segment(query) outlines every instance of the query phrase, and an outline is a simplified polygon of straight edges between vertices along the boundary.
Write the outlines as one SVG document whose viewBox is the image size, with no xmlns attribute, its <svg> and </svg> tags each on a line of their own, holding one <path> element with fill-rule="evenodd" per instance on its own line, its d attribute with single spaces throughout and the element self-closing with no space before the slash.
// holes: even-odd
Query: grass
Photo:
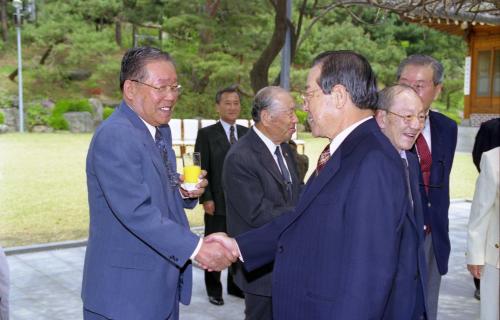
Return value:
<svg viewBox="0 0 500 320">
<path fill-rule="evenodd" d="M 5 247 L 86 238 L 88 230 L 88 210 L 85 171 L 85 159 L 91 135 L 87 134 L 56 133 L 50 134 L 26 134 L 10 133 L 0 135 L 0 245 Z M 471 199 L 477 175 L 470 154 L 456 154 L 451 180 L 451 198 Z M 306 142 L 305 150 L 310 162 L 308 176 L 313 172 L 319 155 L 328 141 L 324 139 L 314 139 L 309 133 L 301 133 L 298 137 Z M 199 226 L 203 224 L 203 211 L 201 205 L 186 212 L 191 226 Z"/>
</svg>

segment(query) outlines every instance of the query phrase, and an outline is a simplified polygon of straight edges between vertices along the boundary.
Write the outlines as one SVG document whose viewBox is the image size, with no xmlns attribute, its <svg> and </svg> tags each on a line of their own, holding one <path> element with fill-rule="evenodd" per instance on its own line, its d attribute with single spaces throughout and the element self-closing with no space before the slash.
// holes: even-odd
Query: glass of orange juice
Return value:
<svg viewBox="0 0 500 320">
<path fill-rule="evenodd" d="M 201 173 L 201 156 L 200 152 L 194 152 L 190 153 L 186 153 L 182 155 L 183 165 L 184 183 L 183 188 L 189 191 L 196 190 L 196 186 L 199 181 L 199 177 Z"/>
</svg>

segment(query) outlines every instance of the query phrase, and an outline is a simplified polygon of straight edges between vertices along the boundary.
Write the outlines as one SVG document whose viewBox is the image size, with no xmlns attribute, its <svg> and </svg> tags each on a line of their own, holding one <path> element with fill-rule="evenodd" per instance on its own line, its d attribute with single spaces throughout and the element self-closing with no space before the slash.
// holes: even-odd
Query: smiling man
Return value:
<svg viewBox="0 0 500 320">
<path fill-rule="evenodd" d="M 380 92 L 377 104 L 376 120 L 382 131 L 391 142 L 402 158 L 404 165 L 408 169 L 406 177 L 407 181 L 406 213 L 402 220 L 397 273 L 397 290 L 392 291 L 388 304 L 397 303 L 401 306 L 398 310 L 401 312 L 390 314 L 390 319 L 408 319 L 417 320 L 426 318 L 424 291 L 426 287 L 425 277 L 426 273 L 424 246 L 423 214 L 419 189 L 419 171 L 418 160 L 414 154 L 406 151 L 411 149 L 424 126 L 426 115 L 422 101 L 415 91 L 411 87 L 404 85 L 394 85 L 385 88 Z"/>
<path fill-rule="evenodd" d="M 405 292 L 405 283 L 398 280 L 398 263 L 402 253 L 399 249 L 402 233 L 401 225 L 407 212 L 407 186 L 403 164 L 398 153 L 378 126 L 373 116 L 377 101 L 376 78 L 366 58 L 352 51 L 330 51 L 321 54 L 315 59 L 307 79 L 307 89 L 304 95 L 304 110 L 308 112 L 313 135 L 330 138 L 330 142 L 323 151 L 314 174 L 306 184 L 294 211 L 282 214 L 271 222 L 255 230 L 241 234 L 234 240 L 212 235 L 213 240 L 224 244 L 229 250 L 240 251 L 246 270 L 250 272 L 274 261 L 272 285 L 273 320 L 329 319 L 355 320 L 360 319 L 410 319 L 406 316 L 410 298 L 406 293 L 393 296 L 395 292 Z"/>
<path fill-rule="evenodd" d="M 457 123 L 439 112 L 431 110 L 431 105 L 438 97 L 442 89 L 444 76 L 444 69 L 442 64 L 431 56 L 415 54 L 408 57 L 400 63 L 397 72 L 398 83 L 408 85 L 414 88 L 424 104 L 424 110 L 428 115 L 423 131 L 417 138 L 413 151 L 418 155 L 421 172 L 420 179 L 422 204 L 424 212 L 425 236 L 424 245 L 426 257 L 428 274 L 428 280 L 426 296 L 429 320 L 437 320 L 438 300 L 441 280 L 441 276 L 446 274 L 448 270 L 448 262 L 451 249 L 449 235 L 449 224 L 448 213 L 450 201 L 449 180 L 457 142 Z"/>
<path fill-rule="evenodd" d="M 226 203 L 227 230 L 230 235 L 235 236 L 263 225 L 268 222 L 293 208 L 298 198 L 300 186 L 295 159 L 288 142 L 295 131 L 295 126 L 298 120 L 295 114 L 295 102 L 289 92 L 279 87 L 265 87 L 258 92 L 253 100 L 252 115 L 255 124 L 241 140 L 230 149 L 225 160 L 222 177 Z M 272 320 L 272 299 L 271 294 L 272 264 L 267 265 L 252 272 L 247 272 L 243 269 L 242 264 L 238 262 L 234 267 L 235 283 L 245 292 L 245 320 Z"/>
<path fill-rule="evenodd" d="M 170 130 L 168 126 L 180 91 L 174 64 L 169 54 L 151 47 L 138 47 L 126 52 L 122 61 L 120 79 L 123 101 L 116 111 L 96 130 L 88 151 L 86 168 L 90 217 L 89 235 L 83 274 L 82 294 L 84 319 L 163 319 L 176 320 L 179 316 L 179 302 L 187 304 L 191 301 L 192 273 L 191 259 L 195 259 L 201 264 L 215 270 L 228 266 L 235 259 L 222 247 L 207 243 L 191 232 L 183 208 L 193 208 L 208 182 L 203 178 L 196 190 L 188 192 L 178 187 L 182 179 L 176 172 L 176 160 L 171 144 Z"/>
</svg>

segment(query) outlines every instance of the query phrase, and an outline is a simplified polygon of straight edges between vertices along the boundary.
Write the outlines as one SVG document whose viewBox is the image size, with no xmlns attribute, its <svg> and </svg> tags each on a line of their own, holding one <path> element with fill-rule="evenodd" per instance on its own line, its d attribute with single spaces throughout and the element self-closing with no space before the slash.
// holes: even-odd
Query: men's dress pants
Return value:
<svg viewBox="0 0 500 320">
<path fill-rule="evenodd" d="M 9 320 L 9 301 L 10 279 L 10 274 L 7 259 L 5 255 L 4 251 L 2 247 L 0 247 L 0 320 Z"/>
<path fill-rule="evenodd" d="M 221 277 L 221 272 L 214 272 L 204 271 L 205 284 L 208 297 L 209 296 L 220 298 L 223 296 L 222 290 Z M 221 215 L 212 215 L 204 214 L 205 230 L 205 235 L 217 232 L 227 232 L 226 221 L 226 217 Z M 231 294 L 237 294 L 242 293 L 238 286 L 234 283 L 231 271 L 228 268 L 227 273 L 227 292 Z"/>
<path fill-rule="evenodd" d="M 427 273 L 428 277 L 427 282 L 427 292 L 426 296 L 427 306 L 427 316 L 428 320 L 436 320 L 437 318 L 438 307 L 439 291 L 440 291 L 441 275 L 439 272 L 432 244 L 432 233 L 426 236 L 425 235 L 424 246 L 427 269 Z"/>
<path fill-rule="evenodd" d="M 485 263 L 481 277 L 481 288 L 480 286 L 481 297 L 480 320 L 499 320 L 499 280 L 500 270 L 493 266 Z"/>
<path fill-rule="evenodd" d="M 256 295 L 245 292 L 245 320 L 272 320 L 273 317 L 272 312 L 272 297 Z"/>
</svg>

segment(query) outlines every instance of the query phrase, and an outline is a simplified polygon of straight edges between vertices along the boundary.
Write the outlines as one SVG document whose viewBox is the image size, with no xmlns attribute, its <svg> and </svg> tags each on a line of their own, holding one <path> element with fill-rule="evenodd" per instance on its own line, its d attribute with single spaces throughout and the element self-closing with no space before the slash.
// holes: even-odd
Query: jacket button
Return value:
<svg viewBox="0 0 500 320">
<path fill-rule="evenodd" d="M 500 248 L 500 246 L 497 242 L 495 245 L 495 248 L 498 248 L 496 249 Z"/>
<path fill-rule="evenodd" d="M 278 252 L 281 253 L 284 251 L 283 247 L 281 244 L 278 248 Z"/>
<path fill-rule="evenodd" d="M 431 205 L 431 204 L 432 203 L 428 202 L 428 206 L 430 209 Z"/>
</svg>

